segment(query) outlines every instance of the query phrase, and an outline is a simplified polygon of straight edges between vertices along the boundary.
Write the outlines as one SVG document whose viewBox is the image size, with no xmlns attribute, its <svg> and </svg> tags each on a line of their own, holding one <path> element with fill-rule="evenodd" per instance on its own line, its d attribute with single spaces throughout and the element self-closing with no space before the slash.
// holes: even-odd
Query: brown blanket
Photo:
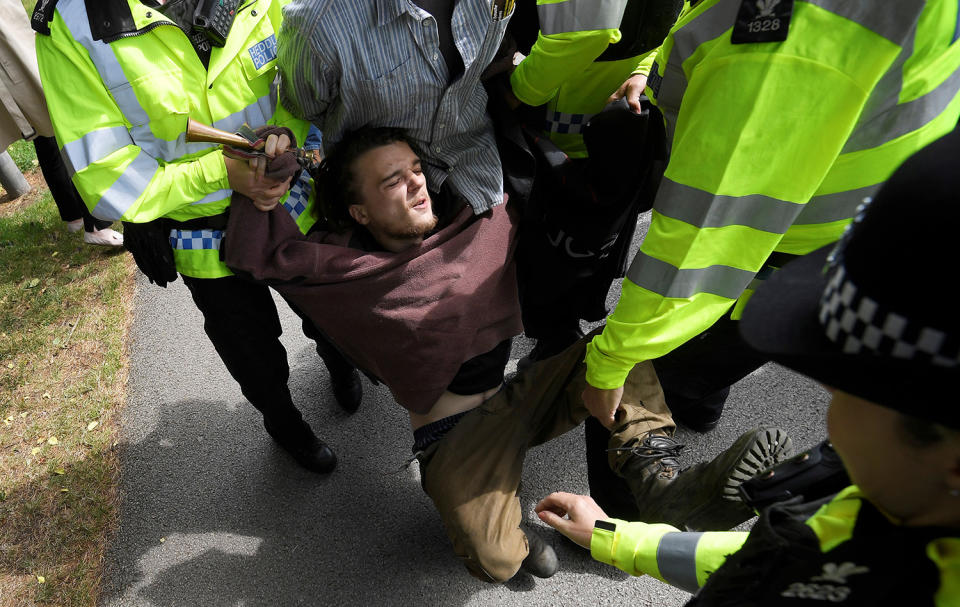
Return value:
<svg viewBox="0 0 960 607">
<path fill-rule="evenodd" d="M 442 394 L 464 361 L 493 349 L 499 342 L 522 332 L 514 262 L 516 224 L 506 205 L 501 205 L 476 218 L 466 205 L 453 222 L 416 246 L 399 253 L 365 251 L 345 246 L 345 237 L 317 231 L 305 237 L 286 211 L 279 207 L 268 213 L 259 212 L 245 197 L 234 196 L 224 244 L 226 264 L 237 273 L 270 284 L 303 311 L 357 366 L 385 382 L 400 405 L 416 413 L 426 413 Z"/>
</svg>

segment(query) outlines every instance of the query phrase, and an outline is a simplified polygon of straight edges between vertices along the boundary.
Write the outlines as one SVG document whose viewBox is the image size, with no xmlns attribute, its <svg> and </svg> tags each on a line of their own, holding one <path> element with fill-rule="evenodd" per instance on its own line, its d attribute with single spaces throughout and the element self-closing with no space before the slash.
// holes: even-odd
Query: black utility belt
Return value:
<svg viewBox="0 0 960 607">
<path fill-rule="evenodd" d="M 188 230 L 225 230 L 229 216 L 230 215 L 226 212 L 217 215 L 207 216 L 184 221 L 165 219 L 164 222 L 169 229 Z"/>
</svg>

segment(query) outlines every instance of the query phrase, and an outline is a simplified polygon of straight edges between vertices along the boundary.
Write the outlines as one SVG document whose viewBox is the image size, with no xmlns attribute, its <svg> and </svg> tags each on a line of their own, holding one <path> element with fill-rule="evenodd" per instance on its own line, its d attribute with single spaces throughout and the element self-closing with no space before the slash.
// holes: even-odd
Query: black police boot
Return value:
<svg viewBox="0 0 960 607">
<path fill-rule="evenodd" d="M 361 404 L 363 391 L 360 377 L 357 369 L 338 352 L 333 351 L 324 354 L 322 358 L 329 373 L 331 386 L 335 399 L 342 409 L 349 414 L 355 413 Z"/>
<path fill-rule="evenodd" d="M 264 425 L 269 435 L 303 467 L 316 473 L 327 473 L 332 471 L 337 463 L 336 455 L 324 442 L 318 439 L 308 424 L 302 420 L 292 424 L 282 425 L 269 417 L 264 416 Z"/>
<path fill-rule="evenodd" d="M 726 530 L 747 520 L 756 514 L 741 500 L 738 488 L 741 483 L 790 456 L 792 452 L 792 442 L 783 430 L 776 428 L 758 428 L 745 433 L 730 447 L 714 459 L 680 471 L 678 457 L 683 446 L 671 437 L 660 435 L 649 435 L 618 450 L 630 453 L 626 460 L 621 460 L 618 472 L 627 482 L 633 494 L 642 521 L 667 523 L 681 529 L 700 530 Z"/>
<path fill-rule="evenodd" d="M 706 433 L 716 428 L 722 415 L 726 401 L 731 387 L 727 386 L 708 396 L 700 399 L 690 399 L 671 392 L 665 389 L 664 394 L 668 406 L 675 422 L 699 433 Z"/>
<path fill-rule="evenodd" d="M 529 552 L 527 556 L 521 563 L 521 570 L 540 578 L 548 578 L 553 576 L 557 571 L 559 567 L 559 561 L 553 548 L 534 532 L 530 531 L 524 531 L 528 540 Z"/>
</svg>

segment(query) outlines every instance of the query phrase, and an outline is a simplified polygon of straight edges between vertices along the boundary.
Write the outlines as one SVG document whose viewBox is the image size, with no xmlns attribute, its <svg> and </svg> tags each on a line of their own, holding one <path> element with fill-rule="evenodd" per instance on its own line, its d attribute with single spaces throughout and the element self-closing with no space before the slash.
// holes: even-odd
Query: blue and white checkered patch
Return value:
<svg viewBox="0 0 960 607">
<path fill-rule="evenodd" d="M 173 249 L 182 250 L 217 250 L 220 248 L 223 236 L 223 231 L 206 229 L 202 230 L 184 230 L 172 229 L 170 233 L 170 242 Z"/>
<path fill-rule="evenodd" d="M 545 127 L 547 131 L 554 133 L 565 134 L 581 134 L 584 126 L 594 114 L 573 114 L 554 111 L 551 116 L 547 118 Z"/>
<path fill-rule="evenodd" d="M 295 222 L 306 209 L 311 191 L 311 183 L 309 173 L 305 170 L 302 171 L 298 180 L 291 188 L 289 195 L 282 205 L 290 214 Z"/>
<path fill-rule="evenodd" d="M 250 47 L 248 51 L 253 61 L 255 68 L 258 70 L 277 57 L 277 45 L 275 35 L 271 34 L 270 36 Z"/>
</svg>

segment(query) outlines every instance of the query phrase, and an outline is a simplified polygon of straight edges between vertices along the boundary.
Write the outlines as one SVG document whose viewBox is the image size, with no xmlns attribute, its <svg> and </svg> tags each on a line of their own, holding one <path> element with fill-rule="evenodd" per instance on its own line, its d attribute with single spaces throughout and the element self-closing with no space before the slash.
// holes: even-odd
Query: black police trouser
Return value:
<svg viewBox="0 0 960 607">
<path fill-rule="evenodd" d="M 695 408 L 703 411 L 712 410 L 718 417 L 724 408 L 724 398 L 711 398 L 768 362 L 769 358 L 752 349 L 744 342 L 739 333 L 739 321 L 731 319 L 729 314 L 725 314 L 708 329 L 669 353 L 652 361 L 664 391 L 668 406 L 675 415 Z"/>
<path fill-rule="evenodd" d="M 33 141 L 39 166 L 63 221 L 67 222 L 83 218 L 85 232 L 90 232 L 103 229 L 112 225 L 111 221 L 97 219 L 92 216 L 70 178 L 55 138 L 38 136 Z"/>
<path fill-rule="evenodd" d="M 302 416 L 294 404 L 288 387 L 289 369 L 285 349 L 279 340 L 282 330 L 276 306 L 268 287 L 244 280 L 234 276 L 212 279 L 201 279 L 181 275 L 204 319 L 204 329 L 231 375 L 238 383 L 244 396 L 264 415 L 279 432 L 302 432 Z M 301 315 L 305 335 L 318 341 L 317 351 L 325 358 L 336 352 L 308 320 Z"/>
</svg>

